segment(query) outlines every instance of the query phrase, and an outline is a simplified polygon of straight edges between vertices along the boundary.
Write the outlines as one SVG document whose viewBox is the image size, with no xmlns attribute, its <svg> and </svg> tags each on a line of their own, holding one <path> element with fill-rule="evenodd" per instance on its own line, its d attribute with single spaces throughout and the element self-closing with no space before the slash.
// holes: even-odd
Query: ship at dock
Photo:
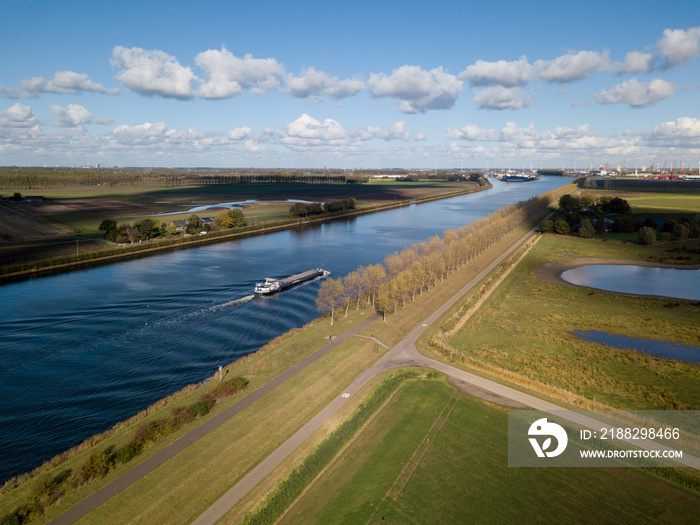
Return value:
<svg viewBox="0 0 700 525">
<path fill-rule="evenodd" d="M 257 295 L 267 295 L 275 293 L 318 277 L 326 275 L 330 273 L 318 267 L 317 269 L 311 270 L 281 279 L 271 278 L 266 278 L 263 282 L 255 283 L 254 293 Z"/>
</svg>

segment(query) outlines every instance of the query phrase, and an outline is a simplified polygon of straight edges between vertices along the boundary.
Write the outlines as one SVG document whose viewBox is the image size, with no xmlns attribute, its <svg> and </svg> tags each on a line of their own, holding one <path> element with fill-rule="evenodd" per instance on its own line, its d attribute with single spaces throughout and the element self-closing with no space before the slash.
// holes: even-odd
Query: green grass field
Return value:
<svg viewBox="0 0 700 525">
<path fill-rule="evenodd" d="M 696 214 L 700 213 L 700 190 L 694 189 L 676 189 L 671 187 L 664 191 L 654 190 L 645 192 L 643 187 L 639 191 L 623 190 L 584 190 L 584 192 L 596 196 L 608 195 L 613 197 L 617 196 L 626 199 L 632 208 L 633 213 L 650 214 L 654 215 L 667 213 Z"/>
<path fill-rule="evenodd" d="M 662 523 L 696 523 L 700 496 L 638 469 L 572 468 L 515 468 L 507 466 L 507 412 L 502 409 L 463 394 L 439 380 L 413 380 L 402 383 L 397 393 L 349 446 L 290 508 L 281 521 L 287 523 Z"/>
<path fill-rule="evenodd" d="M 700 367 L 581 340 L 571 332 L 592 330 L 657 340 L 667 340 L 697 345 L 699 334 L 697 326 L 700 307 L 691 301 L 679 301 L 677 307 L 669 308 L 670 299 L 632 296 L 547 283 L 537 277 L 536 272 L 542 264 L 582 257 L 646 260 L 666 259 L 668 249 L 679 243 L 661 244 L 647 247 L 552 235 L 545 235 L 477 312 L 449 341 L 451 347 L 469 358 L 514 372 L 524 377 L 555 386 L 615 407 L 642 408 L 700 408 Z M 700 248 L 700 241 L 695 240 L 684 244 Z"/>
</svg>

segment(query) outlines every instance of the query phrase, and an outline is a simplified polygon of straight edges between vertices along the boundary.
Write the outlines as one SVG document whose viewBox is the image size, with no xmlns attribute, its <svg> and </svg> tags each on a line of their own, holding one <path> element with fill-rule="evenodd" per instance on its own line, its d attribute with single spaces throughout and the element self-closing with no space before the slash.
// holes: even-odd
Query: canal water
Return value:
<svg viewBox="0 0 700 525">
<path fill-rule="evenodd" d="M 493 181 L 494 188 L 483 192 L 234 241 L 183 250 L 95 268 L 0 286 L 0 482 L 40 465 L 44 461 L 127 418 L 186 385 L 204 380 L 222 366 L 254 351 L 277 336 L 318 316 L 314 303 L 320 281 L 312 281 L 270 297 L 252 297 L 253 283 L 266 277 L 283 277 L 318 267 L 329 270 L 333 277 L 344 276 L 359 266 L 379 262 L 390 253 L 448 229 L 468 224 L 505 206 L 572 182 L 568 178 L 546 177 L 539 181 L 518 184 Z"/>
</svg>

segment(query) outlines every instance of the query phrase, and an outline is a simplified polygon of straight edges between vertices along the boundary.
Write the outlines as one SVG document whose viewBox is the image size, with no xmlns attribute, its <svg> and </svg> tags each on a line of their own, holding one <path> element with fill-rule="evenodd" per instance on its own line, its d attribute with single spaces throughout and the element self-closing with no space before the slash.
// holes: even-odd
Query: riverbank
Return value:
<svg viewBox="0 0 700 525">
<path fill-rule="evenodd" d="M 234 240 L 332 221 L 336 219 L 354 217 L 448 198 L 478 192 L 492 188 L 492 184 L 478 185 L 464 190 L 454 191 L 390 203 L 364 206 L 358 209 L 336 212 L 313 218 L 276 220 L 248 226 L 231 231 L 211 232 L 204 236 L 195 235 L 174 239 L 116 247 L 109 252 L 99 251 L 64 257 L 57 263 L 55 259 L 37 261 L 0 267 L 0 284 L 41 276 L 76 270 L 164 253 L 185 248 L 196 247 Z"/>
<path fill-rule="evenodd" d="M 220 450 L 221 454 L 205 460 L 215 462 L 203 469 L 197 452 L 192 459 L 199 467 L 179 458 L 178 463 L 191 474 L 176 474 L 175 479 L 192 479 L 195 471 L 209 481 L 197 480 L 182 489 L 188 491 L 195 486 L 207 486 L 213 491 L 218 484 L 224 486 L 251 462 L 255 463 L 265 450 L 279 442 L 277 436 L 281 437 L 298 428 L 306 418 L 310 418 L 319 404 L 339 395 L 346 384 L 370 363 L 383 355 L 382 347 L 367 339 L 354 339 L 297 376 L 256 405 L 255 410 L 242 414 L 211 437 L 214 441 L 201 442 L 202 451 Z M 239 360 L 225 370 L 250 380 L 249 392 L 279 372 L 286 370 L 327 341 L 328 333 L 342 333 L 367 316 L 367 311 L 351 309 L 347 318 L 339 316 L 333 328 L 329 328 L 329 319 L 325 317 L 313 322 L 303 330 L 295 330 L 268 345 L 260 351 Z M 496 256 L 509 247 L 520 228 L 492 246 L 483 255 L 473 260 L 452 278 L 439 282 L 431 292 L 416 297 L 416 301 L 398 315 L 392 316 L 391 323 L 375 322 L 364 330 L 365 335 L 374 334 L 379 340 L 394 344 L 424 317 L 424 312 L 433 310 L 454 294 L 454 286 L 469 280 L 482 271 Z M 123 446 L 138 423 L 167 413 L 180 404 L 187 404 L 198 394 L 196 390 L 173 398 L 173 402 L 124 425 L 75 450 L 73 455 L 48 466 L 56 473 L 66 469 L 76 470 L 94 450 L 102 450 L 110 445 Z M 146 460 L 149 455 L 161 450 L 183 433 L 179 433 L 163 441 L 137 461 Z M 121 466 L 101 480 L 98 487 L 108 482 L 125 469 Z M 25 481 L 15 494 L 31 493 L 31 484 Z M 68 506 L 81 498 L 76 494 L 63 503 Z M 123 510 L 135 507 L 116 504 Z M 288 413 L 295 413 L 293 420 L 288 421 Z M 40 468 L 34 475 L 48 472 Z M 149 499 L 154 498 L 152 493 L 143 496 Z M 154 487 L 157 492 L 162 485 L 158 483 Z M 220 462 L 223 455 L 227 458 L 225 463 Z M 135 495 L 124 494 L 130 499 Z M 166 484 L 178 481 L 171 479 Z M 360 306 L 366 308 L 364 300 Z M 166 495 L 161 493 L 156 499 Z"/>
<path fill-rule="evenodd" d="M 197 443 L 175 462 L 164 465 L 147 480 L 124 491 L 90 517 L 95 522 L 133 521 L 135 512 L 139 519 L 162 523 L 182 521 L 191 522 L 204 502 L 213 500 L 241 477 L 241 466 L 268 457 L 260 450 L 278 437 L 279 432 L 287 432 L 289 424 L 298 429 L 310 417 L 307 411 L 317 406 L 320 397 L 327 399 L 340 396 L 353 372 L 346 369 L 350 363 L 328 357 L 311 376 L 306 374 L 284 385 L 243 419 L 236 419 L 205 442 Z M 390 323 L 375 322 L 364 330 L 392 346 L 416 324 L 425 318 L 425 312 L 450 297 L 468 273 L 473 274 L 493 252 L 511 244 L 513 234 L 427 293 L 417 297 L 415 303 L 390 318 Z M 319 344 L 322 334 L 342 332 L 367 314 L 351 310 L 348 319 L 339 316 L 332 330 L 326 317 L 313 323 L 314 329 L 289 334 L 268 349 L 295 362 L 293 354 Z M 310 450 L 357 406 L 367 391 L 351 397 L 347 406 L 328 426 L 314 436 L 292 459 L 281 466 L 280 474 L 285 472 Z M 273 363 L 273 354 L 262 352 L 232 366 L 241 366 L 236 375 L 268 373 Z M 360 340 L 352 342 L 352 347 L 341 347 L 338 351 L 349 358 L 367 343 L 371 344 L 357 356 L 364 368 L 382 355 L 382 346 Z M 267 481 L 246 505 L 254 504 L 255 498 L 264 498 L 265 488 L 274 485 L 275 480 Z M 172 516 L 173 501 L 178 501 L 178 517 Z M 236 518 L 229 516 L 226 522 L 240 519 L 242 510 L 237 509 Z M 458 496 L 448 493 L 449 500 Z M 279 430 L 282 421 L 286 430 Z M 285 348 L 276 347 L 281 342 Z M 108 446 L 106 441 L 98 446 Z"/>
</svg>

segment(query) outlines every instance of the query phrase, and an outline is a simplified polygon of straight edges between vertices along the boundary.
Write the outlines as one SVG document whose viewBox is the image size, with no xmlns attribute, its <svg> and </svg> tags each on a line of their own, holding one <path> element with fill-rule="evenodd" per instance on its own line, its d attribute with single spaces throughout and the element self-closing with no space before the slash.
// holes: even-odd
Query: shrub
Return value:
<svg viewBox="0 0 700 525">
<path fill-rule="evenodd" d="M 672 232 L 674 228 L 679 222 L 677 219 L 668 219 L 663 225 L 661 229 L 662 232 L 666 233 L 670 233 Z"/>
<path fill-rule="evenodd" d="M 695 221 L 690 224 L 689 231 L 689 236 L 692 238 L 699 238 L 700 236 L 700 222 L 696 221 Z"/>
<path fill-rule="evenodd" d="M 622 214 L 629 213 L 631 207 L 627 201 L 619 197 L 613 197 L 607 204 L 604 208 L 608 213 Z"/>
<path fill-rule="evenodd" d="M 77 478 L 79 483 L 84 483 L 94 478 L 106 476 L 113 467 L 116 461 L 116 454 L 114 451 L 115 446 L 111 446 L 102 451 L 94 450 L 86 462 L 81 467 Z"/>
<path fill-rule="evenodd" d="M 40 510 L 34 505 L 22 505 L 22 506 L 14 510 L 10 513 L 2 517 L 0 521 L 0 525 L 19 525 L 32 520 L 35 514 L 41 514 Z"/>
<path fill-rule="evenodd" d="M 206 400 L 202 400 L 189 406 L 188 409 L 192 413 L 197 416 L 203 416 L 207 415 L 210 411 L 211 407 L 210 403 Z"/>
<path fill-rule="evenodd" d="M 38 477 L 33 486 L 29 497 L 29 501 L 37 505 L 39 508 L 44 509 L 53 504 L 64 492 L 62 486 L 63 482 L 70 477 L 71 470 L 67 469 L 55 476 L 48 473 Z"/>
<path fill-rule="evenodd" d="M 188 407 L 177 407 L 172 410 L 174 425 L 178 428 L 181 426 L 191 422 L 197 417 L 197 414 L 192 410 L 192 406 Z"/>
<path fill-rule="evenodd" d="M 606 229 L 606 224 L 604 220 L 603 219 L 599 219 L 595 221 L 594 226 L 595 231 L 597 234 L 604 233 L 605 233 Z"/>
<path fill-rule="evenodd" d="M 217 399 L 233 395 L 244 388 L 248 385 L 248 381 L 244 378 L 240 377 L 235 377 L 230 380 L 219 383 L 216 388 L 211 392 L 215 399 Z"/>
<path fill-rule="evenodd" d="M 554 225 L 554 229 L 557 234 L 568 234 L 570 231 L 570 227 L 569 225 L 566 221 L 562 220 L 558 220 Z"/>
<path fill-rule="evenodd" d="M 580 224 L 578 231 L 579 237 L 586 238 L 593 238 L 595 235 L 595 230 L 590 220 L 588 219 L 583 219 Z"/>
<path fill-rule="evenodd" d="M 143 424 L 138 427 L 134 436 L 134 440 L 144 448 L 156 442 L 163 437 L 177 430 L 179 427 L 178 423 L 176 419 L 157 419 Z"/>
<path fill-rule="evenodd" d="M 647 227 L 652 228 L 656 230 L 657 226 L 657 222 L 652 219 L 648 218 L 644 220 L 643 225 L 645 227 Z"/>
<path fill-rule="evenodd" d="M 682 223 L 677 223 L 673 228 L 672 234 L 674 239 L 679 240 L 688 239 L 690 232 L 689 228 L 686 224 Z"/>
<path fill-rule="evenodd" d="M 638 223 L 638 221 L 628 216 L 623 216 L 616 218 L 613 224 L 613 231 L 619 233 L 632 233 L 637 231 L 642 223 L 640 219 Z"/>
<path fill-rule="evenodd" d="M 123 447 L 117 450 L 116 455 L 116 461 L 123 464 L 128 462 L 135 457 L 141 453 L 143 449 L 143 445 L 137 441 L 133 440 Z"/>
<path fill-rule="evenodd" d="M 638 230 L 638 239 L 641 244 L 646 245 L 650 245 L 656 243 L 656 229 L 648 227 L 643 227 Z"/>
<path fill-rule="evenodd" d="M 549 233 L 553 231 L 554 229 L 554 222 L 551 220 L 547 220 L 542 223 L 541 228 L 542 232 L 545 233 Z"/>
</svg>

